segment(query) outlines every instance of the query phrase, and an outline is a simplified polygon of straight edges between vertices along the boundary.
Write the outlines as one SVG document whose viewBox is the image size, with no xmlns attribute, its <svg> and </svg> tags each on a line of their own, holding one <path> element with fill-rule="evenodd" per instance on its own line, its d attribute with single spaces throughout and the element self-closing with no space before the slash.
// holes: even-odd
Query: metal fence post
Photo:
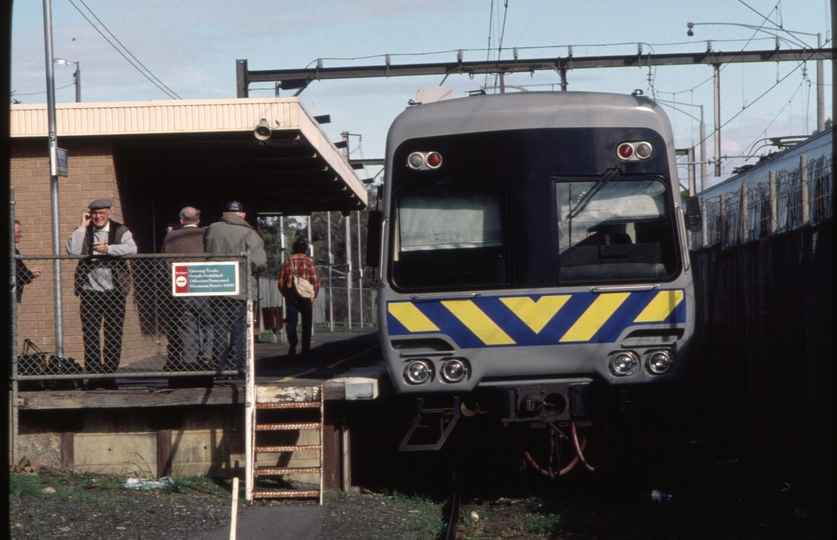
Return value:
<svg viewBox="0 0 837 540">
<path fill-rule="evenodd" d="M 254 432 L 253 425 L 255 421 L 255 387 L 253 329 L 253 309 L 251 283 L 251 243 L 247 240 L 245 253 L 243 253 L 245 266 L 244 277 L 246 281 L 246 325 L 247 336 L 246 340 L 245 385 L 245 428 L 244 432 L 245 440 L 245 492 L 248 496 L 252 493 L 253 485 L 253 476 L 254 456 L 253 452 L 254 440 Z"/>
<path fill-rule="evenodd" d="M 747 186 L 742 179 L 740 203 L 740 214 L 741 244 L 745 243 L 749 241 L 749 230 L 748 207 L 748 191 Z"/>
<path fill-rule="evenodd" d="M 810 221 L 809 194 L 808 173 L 808 162 L 807 155 L 803 154 L 800 157 L 800 184 L 801 194 L 802 226 L 807 226 Z"/>
<path fill-rule="evenodd" d="M 18 431 L 19 427 L 18 404 L 18 384 L 17 375 L 18 371 L 17 354 L 17 306 L 16 299 L 17 275 L 16 270 L 17 262 L 15 256 L 14 240 L 15 200 L 14 188 L 10 188 L 9 236 L 10 256 L 10 294 L 9 298 L 10 312 L 10 324 L 9 333 L 10 337 L 11 381 L 10 404 L 9 402 L 10 424 L 11 465 L 18 465 Z"/>
<path fill-rule="evenodd" d="M 778 217 L 777 190 L 776 171 L 772 169 L 769 173 L 769 205 L 770 211 L 769 232 L 770 236 L 776 234 L 778 226 Z"/>
</svg>

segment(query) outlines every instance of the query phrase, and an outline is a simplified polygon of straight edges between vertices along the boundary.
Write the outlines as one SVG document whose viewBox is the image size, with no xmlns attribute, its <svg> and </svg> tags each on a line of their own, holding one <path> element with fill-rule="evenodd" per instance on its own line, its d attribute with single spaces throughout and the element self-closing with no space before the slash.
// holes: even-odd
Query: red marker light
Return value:
<svg viewBox="0 0 837 540">
<path fill-rule="evenodd" d="M 442 162 L 442 156 L 437 152 L 429 152 L 426 157 L 426 163 L 429 168 L 435 169 L 441 166 Z"/>
<path fill-rule="evenodd" d="M 625 159 L 630 159 L 633 155 L 634 150 L 633 146 L 629 143 L 623 143 L 618 146 L 617 152 L 620 158 Z"/>
</svg>

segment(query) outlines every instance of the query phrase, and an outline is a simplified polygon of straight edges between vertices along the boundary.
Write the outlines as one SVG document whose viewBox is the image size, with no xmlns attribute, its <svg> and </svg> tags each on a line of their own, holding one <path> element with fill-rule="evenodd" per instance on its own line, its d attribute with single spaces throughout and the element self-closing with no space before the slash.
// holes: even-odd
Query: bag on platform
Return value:
<svg viewBox="0 0 837 540">
<path fill-rule="evenodd" d="M 84 370 L 81 365 L 76 362 L 73 358 L 64 358 L 51 355 L 49 361 L 48 366 L 51 374 L 56 375 L 82 374 Z M 83 387 L 83 379 L 56 379 L 48 381 L 50 390 L 75 390 Z"/>
<path fill-rule="evenodd" d="M 18 357 L 18 375 L 31 376 L 65 375 L 82 374 L 85 370 L 72 358 L 63 358 L 53 355 L 49 355 L 27 338 L 24 342 L 23 352 Z M 53 380 L 28 380 L 19 382 L 19 390 L 24 391 L 57 390 L 72 390 L 81 388 L 84 379 L 55 379 Z"/>
<path fill-rule="evenodd" d="M 28 338 L 25 338 L 22 354 L 18 355 L 17 360 L 17 369 L 18 375 L 30 376 L 37 375 L 45 375 L 47 372 L 47 354 L 44 352 Z M 28 391 L 43 390 L 47 388 L 47 381 L 39 380 L 19 381 L 19 390 Z"/>
</svg>

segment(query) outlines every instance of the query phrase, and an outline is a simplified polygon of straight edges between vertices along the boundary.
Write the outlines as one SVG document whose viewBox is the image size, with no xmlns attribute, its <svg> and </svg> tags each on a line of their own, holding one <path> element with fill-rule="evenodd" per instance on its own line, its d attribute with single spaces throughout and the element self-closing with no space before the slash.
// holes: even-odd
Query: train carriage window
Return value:
<svg viewBox="0 0 837 540">
<path fill-rule="evenodd" d="M 558 215 L 559 283 L 643 281 L 658 281 L 673 277 L 677 269 L 677 255 L 669 193 L 665 183 L 656 179 L 627 179 L 617 176 L 603 181 L 580 179 L 557 179 L 556 187 Z"/>
<path fill-rule="evenodd" d="M 401 190 L 396 199 L 396 213 L 393 256 L 393 284 L 400 289 L 453 289 L 507 285 L 508 279 L 505 233 L 505 199 L 501 189 L 480 187 L 440 185 L 432 187 Z"/>
</svg>

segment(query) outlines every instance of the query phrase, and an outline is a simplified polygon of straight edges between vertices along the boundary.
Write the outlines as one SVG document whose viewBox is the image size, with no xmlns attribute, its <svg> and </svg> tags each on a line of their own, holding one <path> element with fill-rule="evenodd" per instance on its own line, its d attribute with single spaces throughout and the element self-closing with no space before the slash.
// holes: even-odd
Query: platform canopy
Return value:
<svg viewBox="0 0 837 540">
<path fill-rule="evenodd" d="M 113 148 L 114 164 L 120 182 L 143 182 L 157 199 L 162 192 L 168 199 L 189 200 L 198 190 L 204 203 L 220 208 L 222 201 L 237 199 L 258 214 L 306 215 L 319 211 L 341 211 L 345 213 L 366 208 L 368 192 L 349 164 L 297 98 L 279 98 L 88 103 L 62 103 L 55 106 L 59 147 L 69 146 L 67 141 L 106 141 Z M 47 138 L 47 105 L 12 105 L 11 132 L 13 138 Z M 74 155 L 70 148 L 71 170 Z"/>
</svg>

